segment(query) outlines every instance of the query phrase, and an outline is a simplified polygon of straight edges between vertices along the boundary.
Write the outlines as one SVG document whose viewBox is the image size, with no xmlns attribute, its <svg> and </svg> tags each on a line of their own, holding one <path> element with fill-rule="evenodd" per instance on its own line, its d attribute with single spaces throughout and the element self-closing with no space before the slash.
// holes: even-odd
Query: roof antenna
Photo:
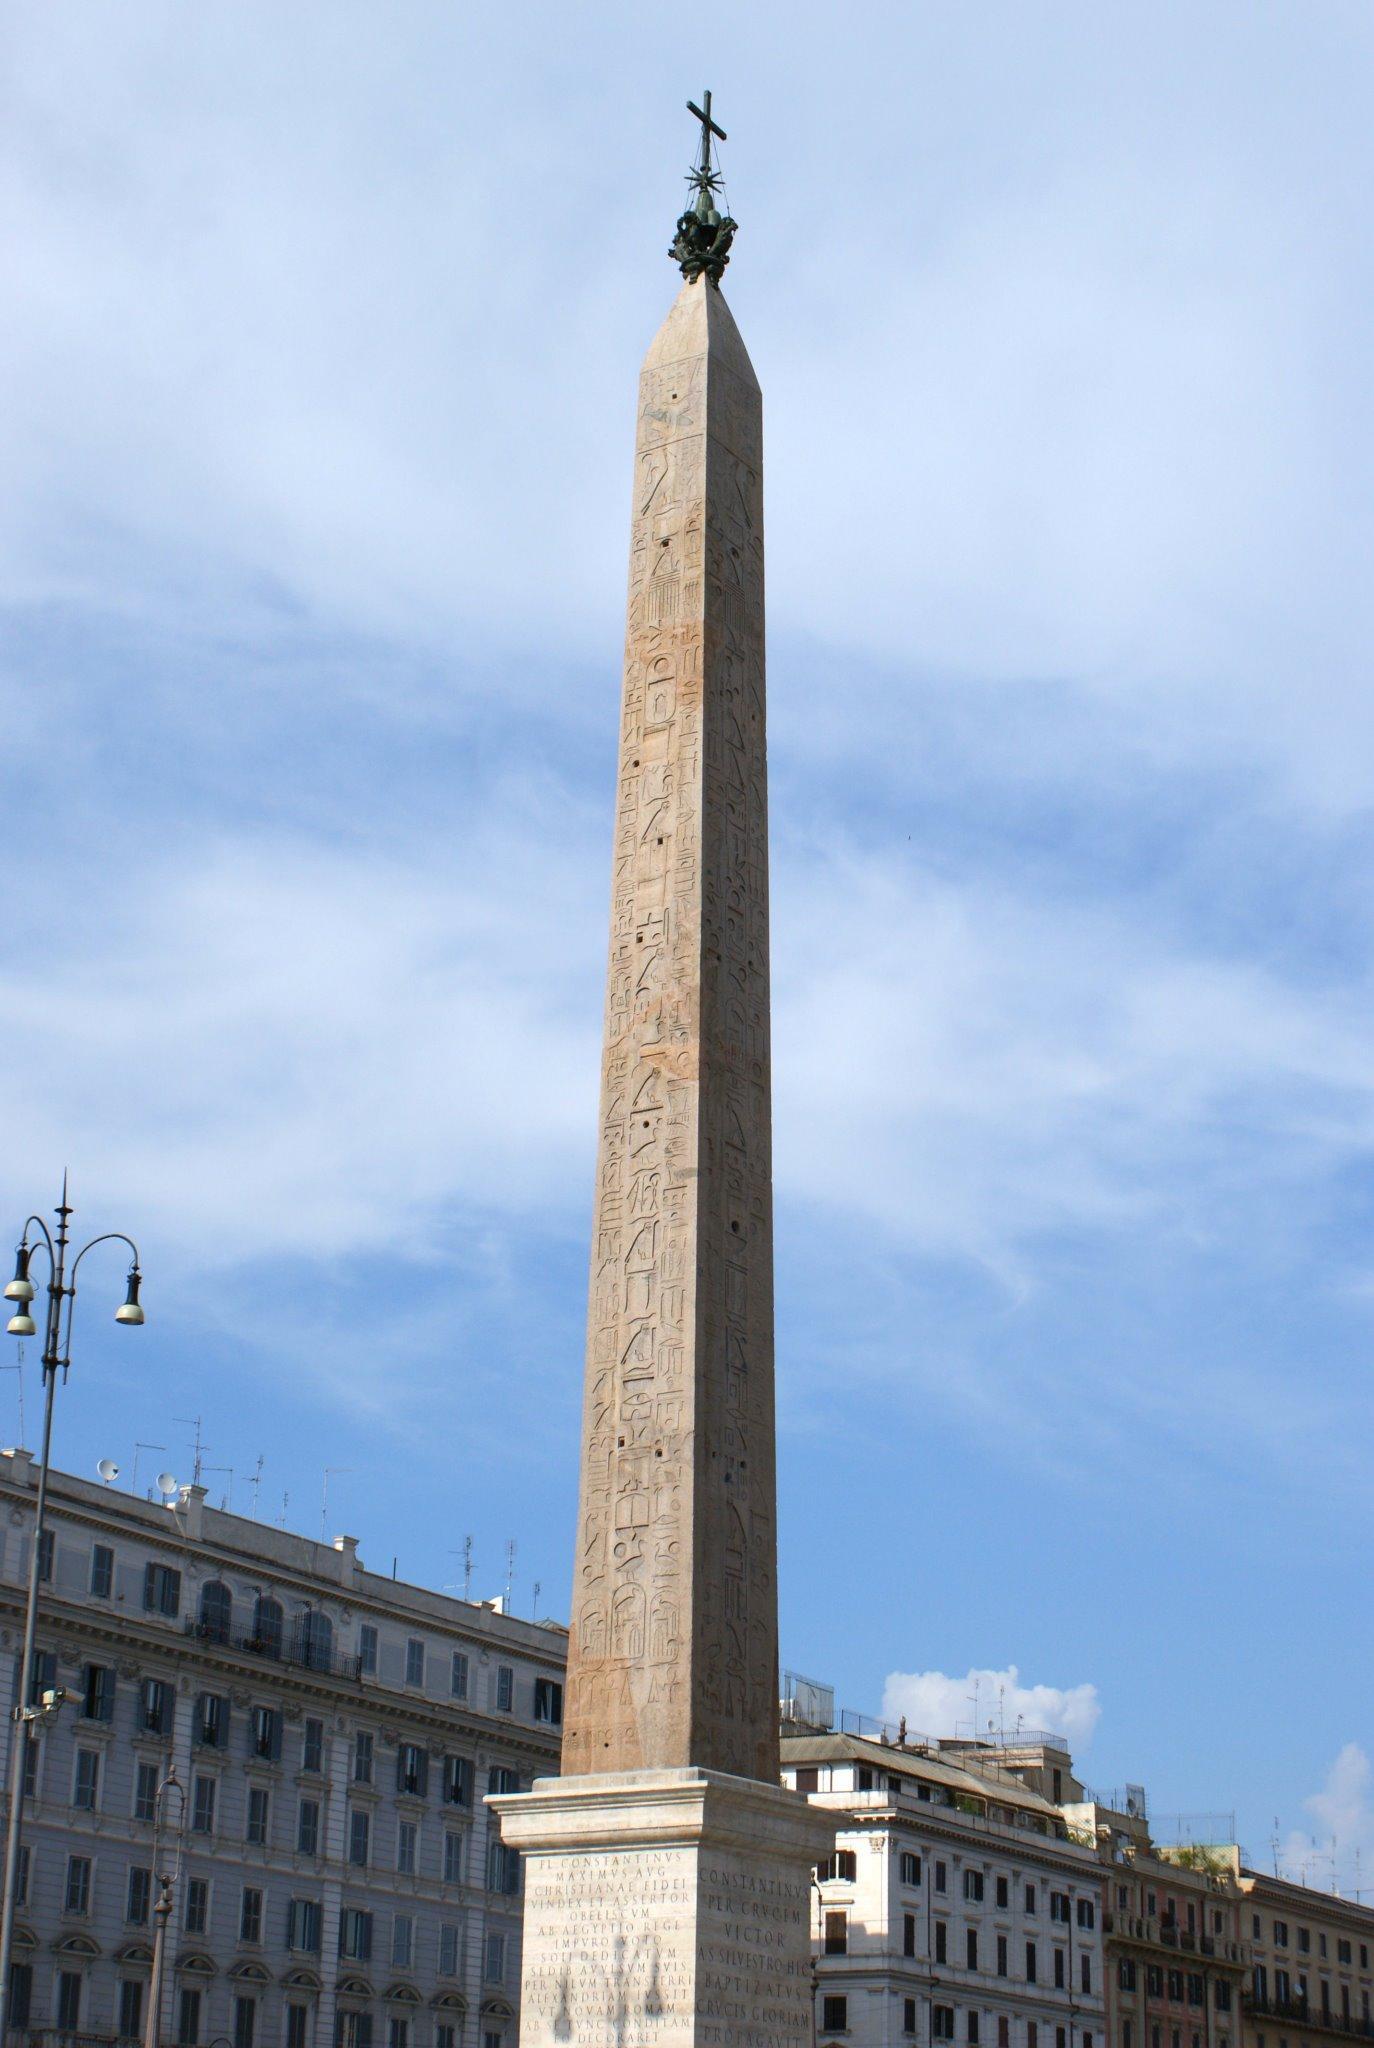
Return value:
<svg viewBox="0 0 1374 2048">
<path fill-rule="evenodd" d="M 252 1500 L 251 1519 L 256 1521 L 258 1517 L 259 1497 L 264 1461 L 264 1454 L 259 1454 L 250 1483 L 252 1490 Z"/>
<path fill-rule="evenodd" d="M 202 1417 L 198 1416 L 194 1418 L 174 1418 L 174 1420 L 194 1428 L 193 1454 L 194 1458 L 192 1485 L 201 1484 L 203 1456 L 204 1450 L 210 1447 L 204 1445 L 201 1439 Z"/>
</svg>

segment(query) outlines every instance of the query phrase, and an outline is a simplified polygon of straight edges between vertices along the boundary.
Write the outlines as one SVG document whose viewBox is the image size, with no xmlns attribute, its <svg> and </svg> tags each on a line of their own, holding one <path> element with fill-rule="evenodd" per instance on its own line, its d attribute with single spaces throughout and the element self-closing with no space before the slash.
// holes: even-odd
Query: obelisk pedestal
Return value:
<svg viewBox="0 0 1374 2048">
<path fill-rule="evenodd" d="M 579 1503 L 561 1778 L 493 1800 L 505 1841 L 525 1852 L 521 2048 L 573 2042 L 579 2048 L 811 2048 L 810 1897 L 812 1865 L 833 1848 L 834 1822 L 778 1783 L 776 1527 L 761 393 L 719 282 L 735 225 L 715 210 L 707 95 L 695 206 L 680 219 L 674 251 L 687 279 L 646 357 L 640 380 Z"/>
<path fill-rule="evenodd" d="M 812 2039 L 810 1931 L 811 1867 L 833 1849 L 835 1825 L 830 1817 L 784 1789 L 711 1772 L 685 1768 L 539 1780 L 531 1794 L 494 1797 L 505 1842 L 523 1850 L 525 1892 L 520 2031 L 522 2048 L 567 2043 L 606 2048 L 809 2048 Z"/>
</svg>

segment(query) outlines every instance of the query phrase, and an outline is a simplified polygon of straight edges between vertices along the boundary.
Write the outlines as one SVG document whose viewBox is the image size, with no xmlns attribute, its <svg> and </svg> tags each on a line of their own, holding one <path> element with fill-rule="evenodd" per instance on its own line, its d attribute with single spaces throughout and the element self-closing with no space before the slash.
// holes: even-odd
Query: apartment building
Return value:
<svg viewBox="0 0 1374 2048">
<path fill-rule="evenodd" d="M 177 1869 L 161 2038 L 198 2048 L 514 2048 L 519 1977 L 519 1860 L 502 1846 L 483 1799 L 558 1770 L 566 1633 L 368 1572 L 350 1536 L 324 1544 L 209 1507 L 202 1486 L 183 1487 L 168 1506 L 55 1473 L 43 1548 L 35 1694 L 60 1687 L 66 1700 L 29 1749 L 12 2023 L 32 2037 L 80 2034 L 87 2043 L 141 2038 L 146 2023 L 156 1871 Z M 27 1451 L 0 1453 L 0 1625 L 11 1653 L 12 1706 L 34 1517 L 36 1469 Z"/>
<path fill-rule="evenodd" d="M 1240 1892 L 1230 1869 L 1215 1851 L 1161 1847 L 1152 1842 L 1143 1790 L 1128 1800 L 1099 1801 L 1086 1796 L 1063 1807 L 1071 1832 L 1086 1844 L 1096 1843 L 1106 1874 L 1105 1926 L 1111 2048 L 1241 2048 L 1241 1997 L 1250 1952 L 1240 1934 Z"/>
<path fill-rule="evenodd" d="M 892 1744 L 835 1733 L 787 1737 L 782 1745 L 783 1782 L 845 1816 L 834 1857 L 817 1875 L 814 1906 L 817 2041 L 821 2048 L 930 2048 L 945 2042 L 964 2048 L 1103 2048 L 1106 2019 L 1102 1919 L 1103 1870 L 1095 1851 L 1073 1841 L 1055 1804 L 1008 1769 L 993 1744 Z M 1056 1749 L 1057 1767 L 1070 1772 L 1068 1755 Z"/>
<path fill-rule="evenodd" d="M 1242 1997 L 1243 2048 L 1336 2048 L 1339 2043 L 1374 2039 L 1374 1970 L 1374 1909 L 1245 1867 L 1235 1847 L 1223 1852 L 1231 1863 L 1241 1896 L 1242 1926 L 1251 1950 L 1251 1966 Z"/>
</svg>

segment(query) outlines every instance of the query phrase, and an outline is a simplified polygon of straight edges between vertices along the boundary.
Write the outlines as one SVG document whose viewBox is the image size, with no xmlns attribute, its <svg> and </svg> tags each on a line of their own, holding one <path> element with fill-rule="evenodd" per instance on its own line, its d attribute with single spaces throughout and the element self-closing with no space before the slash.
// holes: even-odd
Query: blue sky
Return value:
<svg viewBox="0 0 1374 2048">
<path fill-rule="evenodd" d="M 858 1709 L 1067 1720 L 1094 1783 L 1145 1780 L 1161 1812 L 1235 1811 L 1252 1855 L 1336 1834 L 1339 1881 L 1374 1854 L 1368 1613 L 1374 1292 L 1370 329 L 1373 18 L 1362 4 L 754 6 L 687 38 L 631 8 L 131 5 L 15 11 L 0 82 L 7 259 L 0 574 L 7 928 L 0 1010 L 11 1113 L 0 1191 L 16 1221 L 71 1169 L 82 1225 L 131 1229 L 144 1245 L 150 1325 L 115 1331 L 118 1262 L 84 1289 L 58 1457 L 189 1470 L 190 1415 L 240 1509 L 262 1454 L 262 1513 L 318 1530 L 322 1491 L 373 1567 L 452 1584 L 471 1532 L 478 1593 L 499 1591 L 514 1536 L 517 1606 L 562 1612 L 570 1550 L 635 370 L 675 286 L 665 254 L 692 140 L 683 100 L 713 87 L 740 236 L 726 287 L 766 389 L 784 1656 Z M 19 1433 L 14 1374 L 0 1378 L 0 1435 Z"/>
</svg>

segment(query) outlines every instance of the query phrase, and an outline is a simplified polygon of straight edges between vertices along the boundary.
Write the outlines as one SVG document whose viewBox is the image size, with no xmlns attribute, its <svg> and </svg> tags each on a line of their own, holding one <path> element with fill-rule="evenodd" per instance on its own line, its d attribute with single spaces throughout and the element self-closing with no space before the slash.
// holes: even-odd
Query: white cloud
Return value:
<svg viewBox="0 0 1374 2048">
<path fill-rule="evenodd" d="M 1070 1687 L 1022 1684 L 1019 1668 L 1013 1664 L 1001 1669 L 972 1669 L 961 1677 L 938 1672 L 891 1672 L 885 1682 L 881 1718 L 894 1725 L 904 1716 L 913 1735 L 948 1736 L 1004 1730 L 1012 1735 L 1018 1727 L 1047 1730 L 1065 1737 L 1075 1755 L 1089 1748 L 1101 1711 L 1096 1685 L 1087 1682 Z"/>
<path fill-rule="evenodd" d="M 1284 1873 L 1294 1881 L 1349 1893 L 1366 1883 L 1374 1866 L 1374 1768 L 1365 1749 L 1353 1740 L 1344 1745 L 1333 1762 L 1323 1788 L 1302 1802 L 1313 1820 L 1309 1831 L 1291 1830 L 1279 1852 Z"/>
</svg>

